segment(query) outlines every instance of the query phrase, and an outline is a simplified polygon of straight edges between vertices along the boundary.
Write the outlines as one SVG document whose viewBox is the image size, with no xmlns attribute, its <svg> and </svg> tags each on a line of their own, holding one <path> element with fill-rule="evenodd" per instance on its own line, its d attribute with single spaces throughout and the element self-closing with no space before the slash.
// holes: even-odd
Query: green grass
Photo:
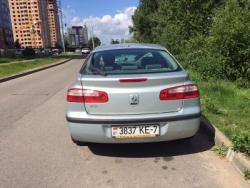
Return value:
<svg viewBox="0 0 250 188">
<path fill-rule="evenodd" d="M 222 131 L 228 138 L 232 140 L 233 136 L 238 133 L 244 131 L 250 131 L 250 89 L 243 89 L 239 88 L 233 83 L 228 81 L 222 80 L 211 80 L 207 82 L 202 81 L 197 73 L 188 70 L 190 76 L 198 85 L 200 91 L 202 112 L 204 116 L 206 116 L 210 122 Z"/>
<path fill-rule="evenodd" d="M 46 57 L 39 59 L 35 59 L 29 60 L 13 58 L 14 59 L 8 58 L 0 58 L 0 62 L 3 62 L 1 63 L 0 64 L 0 78 L 2 78 L 13 75 L 19 73 L 24 72 L 30 69 L 34 69 L 35 68 L 44 66 L 55 63 L 68 57 L 66 56 L 58 56 L 54 57 Z"/>
<path fill-rule="evenodd" d="M 3 64 L 9 63 L 22 61 L 26 60 L 26 59 L 22 57 L 11 58 L 5 57 L 1 57 L 0 55 L 0 65 Z"/>
</svg>

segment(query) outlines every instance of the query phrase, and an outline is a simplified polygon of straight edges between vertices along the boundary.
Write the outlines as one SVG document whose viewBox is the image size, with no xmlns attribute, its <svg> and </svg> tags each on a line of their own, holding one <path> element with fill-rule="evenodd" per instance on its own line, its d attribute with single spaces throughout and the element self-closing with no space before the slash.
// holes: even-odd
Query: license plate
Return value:
<svg viewBox="0 0 250 188">
<path fill-rule="evenodd" d="M 145 138 L 154 137 L 158 135 L 159 135 L 159 125 L 145 125 L 143 126 L 112 126 L 111 129 L 111 133 L 112 137 L 119 138 Z"/>
</svg>

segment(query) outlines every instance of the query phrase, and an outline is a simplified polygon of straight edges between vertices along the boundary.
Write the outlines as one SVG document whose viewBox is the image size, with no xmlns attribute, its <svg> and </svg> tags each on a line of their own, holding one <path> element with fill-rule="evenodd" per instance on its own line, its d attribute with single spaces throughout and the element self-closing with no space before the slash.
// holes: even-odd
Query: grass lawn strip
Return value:
<svg viewBox="0 0 250 188">
<path fill-rule="evenodd" d="M 23 61 L 16 63 L 17 62 L 13 63 L 2 64 L 0 67 L 0 78 L 3 78 L 20 73 L 26 72 L 28 70 L 40 67 L 42 67 L 59 62 L 60 61 L 65 60 L 65 57 L 58 57 L 54 58 L 48 57 L 50 58 L 46 58 L 30 60 Z"/>
<path fill-rule="evenodd" d="M 205 117 L 214 125 L 220 130 L 231 140 L 233 139 L 233 136 L 244 132 L 249 132 L 250 128 L 250 89 L 246 89 L 238 88 L 233 82 L 222 80 L 202 81 L 197 73 L 189 70 L 189 74 L 192 79 L 197 83 L 200 91 L 202 112 Z"/>
</svg>

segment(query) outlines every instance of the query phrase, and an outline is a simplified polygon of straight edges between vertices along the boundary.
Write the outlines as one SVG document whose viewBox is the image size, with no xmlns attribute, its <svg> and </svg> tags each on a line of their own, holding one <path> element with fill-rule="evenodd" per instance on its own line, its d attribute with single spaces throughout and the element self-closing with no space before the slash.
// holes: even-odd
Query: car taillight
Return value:
<svg viewBox="0 0 250 188">
<path fill-rule="evenodd" d="M 160 100 L 169 100 L 186 99 L 199 97 L 199 93 L 198 88 L 195 84 L 189 84 L 191 85 L 186 85 L 174 87 L 162 90 L 160 93 Z"/>
<path fill-rule="evenodd" d="M 74 88 L 76 89 L 70 89 L 68 90 L 67 99 L 68 102 L 85 103 L 104 103 L 108 101 L 108 96 L 106 92 L 93 90 L 83 89 L 78 89 Z"/>
</svg>

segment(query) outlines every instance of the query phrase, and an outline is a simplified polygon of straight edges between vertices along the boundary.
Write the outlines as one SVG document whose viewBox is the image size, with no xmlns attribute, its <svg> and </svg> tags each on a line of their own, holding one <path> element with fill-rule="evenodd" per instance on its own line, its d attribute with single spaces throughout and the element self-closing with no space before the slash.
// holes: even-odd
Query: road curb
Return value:
<svg viewBox="0 0 250 188">
<path fill-rule="evenodd" d="M 244 172 L 245 168 L 248 168 L 250 171 L 250 160 L 245 156 L 241 153 L 238 153 L 234 151 L 232 147 L 233 145 L 231 141 L 220 131 L 214 126 L 209 122 L 210 121 L 203 116 L 201 118 L 201 126 L 205 132 L 206 132 L 209 137 L 210 138 L 214 140 L 216 146 L 221 146 L 222 143 L 229 148 L 226 154 L 226 158 L 231 162 L 240 173 L 244 176 Z M 249 179 L 248 182 L 250 183 Z"/>
<path fill-rule="evenodd" d="M 69 58 L 65 60 L 64 60 L 48 65 L 41 67 L 36 68 L 27 70 L 23 72 L 10 76 L 2 78 L 0 78 L 0 83 L 8 81 L 14 79 L 24 76 L 38 72 L 44 70 L 60 65 L 65 63 L 71 60 L 73 58 Z"/>
</svg>

